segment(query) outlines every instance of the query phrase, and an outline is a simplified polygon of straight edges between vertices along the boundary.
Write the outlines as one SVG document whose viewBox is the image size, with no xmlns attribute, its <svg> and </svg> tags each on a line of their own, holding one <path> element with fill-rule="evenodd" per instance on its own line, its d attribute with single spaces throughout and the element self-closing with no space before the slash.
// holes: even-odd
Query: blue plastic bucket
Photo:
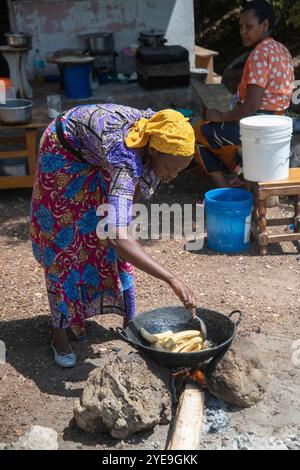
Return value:
<svg viewBox="0 0 300 470">
<path fill-rule="evenodd" d="M 207 192 L 205 196 L 205 205 L 207 232 L 208 247 L 215 251 L 226 253 L 232 253 L 244 251 L 249 247 L 250 241 L 251 219 L 253 204 L 253 197 L 251 193 L 246 190 L 225 188 L 223 189 L 218 189 Z"/>
<path fill-rule="evenodd" d="M 88 98 L 92 96 L 92 91 L 90 81 L 90 76 L 92 68 L 91 64 L 78 64 L 76 65 L 70 65 L 64 66 L 63 70 L 64 86 L 66 94 L 69 99 L 79 99 Z"/>
</svg>

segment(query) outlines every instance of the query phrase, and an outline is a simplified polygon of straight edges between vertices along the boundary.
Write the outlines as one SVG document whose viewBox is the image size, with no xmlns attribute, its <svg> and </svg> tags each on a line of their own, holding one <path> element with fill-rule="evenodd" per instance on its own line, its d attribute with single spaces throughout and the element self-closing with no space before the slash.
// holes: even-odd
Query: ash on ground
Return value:
<svg viewBox="0 0 300 470">
<path fill-rule="evenodd" d="M 214 397 L 210 392 L 206 392 L 205 401 L 205 413 L 203 425 L 203 434 L 214 434 L 218 433 L 222 434 L 226 432 L 229 427 L 230 423 L 230 417 L 226 414 L 235 409 L 221 400 Z"/>
</svg>

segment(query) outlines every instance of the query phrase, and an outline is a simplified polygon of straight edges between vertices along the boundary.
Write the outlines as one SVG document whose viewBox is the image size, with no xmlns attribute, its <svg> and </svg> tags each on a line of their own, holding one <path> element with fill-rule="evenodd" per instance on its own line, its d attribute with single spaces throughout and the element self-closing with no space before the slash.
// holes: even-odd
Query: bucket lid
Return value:
<svg viewBox="0 0 300 470">
<path fill-rule="evenodd" d="M 271 115 L 260 115 L 256 116 L 253 116 L 245 118 L 240 121 L 240 126 L 241 130 L 243 129 L 253 131 L 271 131 L 288 130 L 292 131 L 293 125 L 293 120 L 289 117 L 285 116 Z"/>
</svg>

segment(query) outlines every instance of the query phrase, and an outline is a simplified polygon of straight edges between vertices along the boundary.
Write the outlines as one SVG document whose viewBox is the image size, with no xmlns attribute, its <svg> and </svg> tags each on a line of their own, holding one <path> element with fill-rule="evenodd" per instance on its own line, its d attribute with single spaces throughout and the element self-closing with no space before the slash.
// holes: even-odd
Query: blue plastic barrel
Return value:
<svg viewBox="0 0 300 470">
<path fill-rule="evenodd" d="M 92 96 L 92 91 L 90 81 L 90 77 L 92 66 L 89 62 L 88 64 L 65 65 L 63 71 L 64 86 L 66 94 L 69 99 L 81 99 L 88 98 Z"/>
<path fill-rule="evenodd" d="M 251 193 L 247 191 L 239 189 L 223 188 L 225 189 L 218 189 L 207 192 L 205 196 L 205 205 L 207 232 L 208 247 L 215 251 L 226 253 L 234 253 L 243 251 L 249 248 L 250 241 L 251 219 L 253 204 L 253 197 Z"/>
</svg>

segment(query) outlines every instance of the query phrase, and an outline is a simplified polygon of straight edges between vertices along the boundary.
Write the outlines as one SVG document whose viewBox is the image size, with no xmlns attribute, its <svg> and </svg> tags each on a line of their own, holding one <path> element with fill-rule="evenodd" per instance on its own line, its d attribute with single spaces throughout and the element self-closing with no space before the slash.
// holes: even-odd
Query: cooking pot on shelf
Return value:
<svg viewBox="0 0 300 470">
<path fill-rule="evenodd" d="M 79 38 L 83 40 L 85 44 L 85 49 L 91 53 L 97 54 L 102 53 L 106 54 L 114 52 L 114 40 L 113 33 L 105 32 L 94 32 L 96 33 L 91 33 L 79 34 Z"/>
<path fill-rule="evenodd" d="M 7 40 L 7 44 L 12 47 L 18 48 L 27 47 L 31 47 L 32 43 L 32 37 L 30 34 L 21 32 L 9 32 L 4 34 Z"/>
<path fill-rule="evenodd" d="M 155 361 L 167 367 L 172 368 L 184 367 L 195 368 L 200 364 L 208 360 L 225 353 L 230 346 L 234 338 L 237 327 L 242 319 L 242 313 L 237 309 L 227 316 L 215 311 L 208 310 L 203 308 L 197 308 L 196 315 L 204 322 L 207 342 L 208 341 L 212 346 L 199 352 L 177 353 L 157 350 L 144 340 L 140 333 L 141 327 L 145 328 L 149 333 L 154 334 L 170 330 L 175 333 L 186 330 L 195 329 L 203 329 L 198 319 L 192 319 L 190 314 L 184 307 L 169 307 L 152 310 L 139 315 L 134 319 L 129 322 L 126 329 L 117 328 L 117 331 L 123 340 L 145 353 Z M 230 318 L 234 315 L 239 315 L 235 322 Z"/>
<path fill-rule="evenodd" d="M 153 30 L 140 32 L 139 40 L 142 44 L 143 46 L 148 47 L 159 47 L 164 45 L 167 41 L 167 40 L 163 31 L 157 30 L 151 29 Z"/>
</svg>

